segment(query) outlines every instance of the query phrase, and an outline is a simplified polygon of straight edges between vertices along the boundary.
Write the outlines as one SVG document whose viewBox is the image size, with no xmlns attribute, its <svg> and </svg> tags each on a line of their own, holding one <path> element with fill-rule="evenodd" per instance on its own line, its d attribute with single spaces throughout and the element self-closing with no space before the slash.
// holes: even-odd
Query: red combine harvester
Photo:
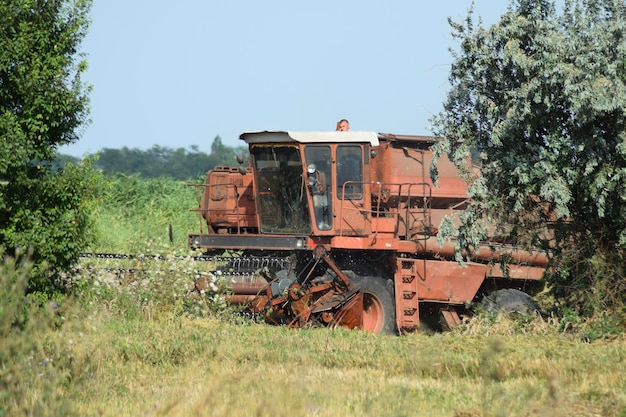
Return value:
<svg viewBox="0 0 626 417">
<path fill-rule="evenodd" d="M 201 233 L 189 235 L 189 245 L 217 258 L 217 271 L 232 290 L 230 302 L 244 305 L 253 313 L 262 315 L 268 322 L 299 327 L 318 325 L 357 328 L 378 333 L 392 333 L 417 330 L 421 322 L 442 323 L 450 327 L 460 324 L 460 314 L 470 313 L 472 304 L 488 297 L 492 306 L 526 313 L 534 304 L 530 295 L 543 287 L 542 278 L 547 262 L 545 253 L 524 251 L 491 242 L 472 254 L 472 261 L 459 264 L 455 259 L 453 241 L 438 247 L 436 242 L 437 228 L 445 216 L 456 216 L 467 207 L 467 186 L 450 160 L 443 158 L 438 161 L 439 180 L 436 188 L 428 175 L 432 154 L 430 147 L 437 141 L 434 137 L 382 134 L 367 132 L 305 132 L 263 131 L 243 133 L 240 138 L 248 143 L 250 160 L 247 166 L 217 167 L 208 173 L 205 184 L 197 184 Z M 221 257 L 223 253 L 238 254 L 231 257 Z M 506 258 L 506 268 L 499 263 Z"/>
</svg>

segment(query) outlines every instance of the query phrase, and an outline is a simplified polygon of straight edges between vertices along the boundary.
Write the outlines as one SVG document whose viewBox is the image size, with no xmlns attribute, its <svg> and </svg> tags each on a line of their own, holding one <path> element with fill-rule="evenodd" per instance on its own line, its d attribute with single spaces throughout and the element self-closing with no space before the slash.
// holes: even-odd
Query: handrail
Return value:
<svg viewBox="0 0 626 417">
<path fill-rule="evenodd" d="M 370 220 L 372 224 L 372 237 L 375 242 L 377 238 L 380 230 L 378 223 L 382 213 L 385 216 L 393 216 L 395 223 L 394 234 L 397 235 L 400 226 L 399 221 L 401 217 L 401 210 L 404 210 L 405 232 L 405 239 L 411 240 L 411 226 L 421 219 L 422 222 L 431 224 L 430 210 L 432 198 L 432 190 L 430 184 L 424 182 L 414 183 L 390 183 L 374 181 L 347 181 L 342 184 L 341 193 L 338 197 L 340 201 L 339 208 L 340 219 L 339 224 L 339 236 L 344 236 L 345 231 L 342 222 L 345 212 L 351 211 L 368 212 Z M 375 206 L 366 211 L 364 207 L 350 207 L 345 203 L 355 201 L 354 199 L 346 198 L 346 185 L 353 185 L 351 184 L 360 185 L 364 189 L 364 185 L 377 186 Z M 385 196 L 386 201 L 394 201 L 397 203 L 389 208 L 396 211 L 382 211 L 381 206 L 383 202 L 383 194 L 384 190 L 393 191 L 393 195 L 390 194 Z M 423 198 L 422 204 L 416 208 L 411 208 L 411 202 L 412 198 Z M 421 187 L 422 192 L 417 192 L 412 196 L 411 194 L 415 187 Z M 406 202 L 406 207 L 401 207 L 402 202 Z M 410 225 L 409 220 L 414 220 Z M 402 193 L 406 189 L 406 195 Z M 417 212 L 422 216 L 416 216 Z M 427 234 L 424 239 L 428 238 Z"/>
</svg>

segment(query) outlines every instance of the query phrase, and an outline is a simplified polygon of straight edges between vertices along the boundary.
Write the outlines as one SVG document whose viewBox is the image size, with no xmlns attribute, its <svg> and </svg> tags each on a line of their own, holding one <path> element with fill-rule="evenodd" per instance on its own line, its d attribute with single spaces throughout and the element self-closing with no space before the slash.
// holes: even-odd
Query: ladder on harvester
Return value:
<svg viewBox="0 0 626 417">
<path fill-rule="evenodd" d="M 416 330 L 419 324 L 418 293 L 418 283 L 421 275 L 423 276 L 425 266 L 423 260 L 398 258 L 397 261 L 397 270 L 395 279 L 396 319 L 399 330 Z"/>
</svg>

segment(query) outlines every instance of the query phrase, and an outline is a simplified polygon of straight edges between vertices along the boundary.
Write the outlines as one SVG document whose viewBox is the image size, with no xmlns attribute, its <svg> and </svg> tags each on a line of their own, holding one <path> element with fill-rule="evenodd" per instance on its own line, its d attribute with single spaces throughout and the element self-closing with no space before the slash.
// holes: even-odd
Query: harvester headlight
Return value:
<svg viewBox="0 0 626 417">
<path fill-rule="evenodd" d="M 300 248 L 298 249 L 304 248 L 304 240 L 300 238 L 296 240 L 296 248 Z"/>
</svg>

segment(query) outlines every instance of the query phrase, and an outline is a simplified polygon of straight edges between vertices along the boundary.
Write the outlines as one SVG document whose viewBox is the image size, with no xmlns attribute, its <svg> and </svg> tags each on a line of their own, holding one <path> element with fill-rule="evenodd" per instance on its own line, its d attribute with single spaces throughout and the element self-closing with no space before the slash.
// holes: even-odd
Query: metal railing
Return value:
<svg viewBox="0 0 626 417">
<path fill-rule="evenodd" d="M 339 235 L 343 237 L 346 231 L 343 224 L 347 212 L 352 211 L 358 212 L 370 220 L 374 240 L 382 228 L 380 224 L 382 219 L 392 218 L 395 225 L 394 230 L 394 237 L 403 237 L 407 240 L 411 240 L 417 235 L 424 235 L 423 239 L 428 239 L 431 226 L 431 213 L 432 191 L 431 186 L 426 182 L 412 183 L 396 183 L 353 181 L 346 181 L 341 188 L 339 211 L 340 216 Z M 367 185 L 371 191 L 371 208 L 366 210 L 363 198 L 355 199 L 351 198 L 351 194 L 346 192 L 346 188 L 351 189 L 361 189 L 360 197 L 369 198 L 364 191 Z M 404 234 L 400 233 L 401 221 L 404 221 Z"/>
</svg>

